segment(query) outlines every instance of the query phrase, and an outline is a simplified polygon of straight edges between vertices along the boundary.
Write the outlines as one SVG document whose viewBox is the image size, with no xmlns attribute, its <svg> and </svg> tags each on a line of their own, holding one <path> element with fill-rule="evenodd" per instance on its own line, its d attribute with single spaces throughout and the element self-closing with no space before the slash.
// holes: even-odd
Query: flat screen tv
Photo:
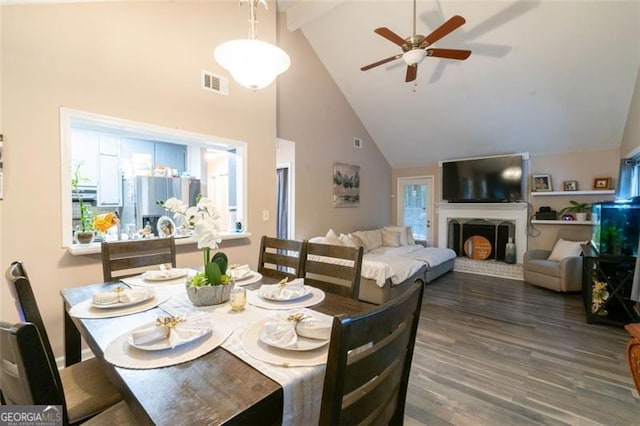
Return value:
<svg viewBox="0 0 640 426">
<path fill-rule="evenodd" d="M 522 181 L 523 159 L 521 155 L 504 156 L 442 162 L 442 199 L 451 202 L 514 202 L 522 199 Z"/>
</svg>

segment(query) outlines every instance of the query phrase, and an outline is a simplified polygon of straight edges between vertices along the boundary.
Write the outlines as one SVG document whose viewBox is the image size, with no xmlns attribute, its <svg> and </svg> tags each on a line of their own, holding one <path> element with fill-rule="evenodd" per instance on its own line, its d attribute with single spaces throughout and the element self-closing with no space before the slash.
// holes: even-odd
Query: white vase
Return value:
<svg viewBox="0 0 640 426">
<path fill-rule="evenodd" d="M 588 213 L 584 212 L 582 213 L 576 213 L 576 220 L 579 221 L 587 221 Z"/>
</svg>

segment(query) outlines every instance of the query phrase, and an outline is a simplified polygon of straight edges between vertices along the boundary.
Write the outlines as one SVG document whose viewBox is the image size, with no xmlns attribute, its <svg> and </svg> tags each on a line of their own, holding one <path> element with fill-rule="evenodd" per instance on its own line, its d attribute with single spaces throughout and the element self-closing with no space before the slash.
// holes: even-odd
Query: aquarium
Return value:
<svg viewBox="0 0 640 426">
<path fill-rule="evenodd" d="M 599 251 L 600 255 L 625 256 L 637 256 L 638 252 L 638 245 L 640 230 L 640 196 L 630 200 L 595 203 L 592 206 L 592 244 Z"/>
</svg>

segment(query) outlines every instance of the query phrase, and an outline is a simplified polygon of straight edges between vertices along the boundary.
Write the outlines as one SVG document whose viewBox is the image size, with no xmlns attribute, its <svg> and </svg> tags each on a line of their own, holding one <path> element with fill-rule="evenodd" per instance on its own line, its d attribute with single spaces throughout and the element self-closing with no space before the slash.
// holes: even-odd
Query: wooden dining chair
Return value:
<svg viewBox="0 0 640 426">
<path fill-rule="evenodd" d="M 387 424 L 399 425 L 403 423 L 405 403 L 411 365 L 421 307 L 424 286 L 420 282 L 416 282 L 404 293 L 372 311 L 352 316 L 342 315 L 334 317 L 325 375 L 321 407 L 320 425 Z"/>
<path fill-rule="evenodd" d="M 274 238 L 263 235 L 261 239 L 260 253 L 258 264 L 258 272 L 265 276 L 271 277 L 277 279 L 302 277 L 305 243 L 302 241 Z"/>
<path fill-rule="evenodd" d="M 351 298 L 358 299 L 360 285 L 363 251 L 362 247 L 358 248 L 307 242 L 305 250 L 305 259 L 303 267 L 305 284 L 316 287 L 328 292 Z"/>
<path fill-rule="evenodd" d="M 52 368 L 45 345 L 35 324 L 22 322 L 15 324 L 0 322 L 0 388 L 2 389 L 3 405 L 34 405 L 61 406 L 63 411 L 59 414 L 64 425 L 77 423 L 79 419 L 73 419 L 66 402 L 67 397 L 60 385 L 61 381 L 57 368 Z M 123 400 L 106 410 L 92 417 L 91 421 L 95 424 L 107 424 L 114 425 L 129 424 L 133 425 L 139 423 Z"/>
<path fill-rule="evenodd" d="M 629 365 L 630 372 L 637 390 L 640 394 L 640 323 L 630 323 L 625 325 L 625 328 L 631 336 L 626 348 L 628 367 Z"/>
<path fill-rule="evenodd" d="M 140 271 L 133 271 L 144 267 L 166 264 L 176 267 L 176 251 L 174 238 L 156 238 L 152 239 L 145 239 L 107 242 L 103 241 L 101 245 L 103 273 L 103 278 L 105 282 L 115 281 L 120 278 L 140 274 Z M 117 276 L 112 273 L 115 271 L 127 271 L 116 274 Z"/>
<path fill-rule="evenodd" d="M 54 379 L 60 389 L 64 390 L 66 405 L 70 422 L 73 423 L 90 417 L 112 406 L 122 400 L 121 395 L 109 380 L 98 358 L 91 358 L 77 363 L 58 371 L 54 354 L 25 268 L 22 262 L 17 261 L 12 263 L 7 273 L 11 293 L 14 297 L 21 321 L 31 323 L 37 328 L 39 337 L 42 341 L 42 345 L 45 355 L 42 359 L 46 360 L 49 369 L 56 371 Z M 3 387 L 1 387 L 3 395 L 8 391 Z"/>
</svg>

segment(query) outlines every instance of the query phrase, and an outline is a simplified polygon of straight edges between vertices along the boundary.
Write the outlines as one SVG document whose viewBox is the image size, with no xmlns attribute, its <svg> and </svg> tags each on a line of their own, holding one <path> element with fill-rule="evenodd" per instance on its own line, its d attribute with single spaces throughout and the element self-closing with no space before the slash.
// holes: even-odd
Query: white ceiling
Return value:
<svg viewBox="0 0 640 426">
<path fill-rule="evenodd" d="M 457 13 L 468 21 L 461 28 L 435 43 L 434 47 L 473 50 L 466 62 L 426 57 L 419 66 L 415 83 L 404 83 L 406 67 L 400 59 L 364 72 L 360 67 L 401 52 L 400 47 L 374 33 L 375 28 L 385 26 L 404 38 L 412 35 L 413 5 L 410 0 L 314 0 L 278 0 L 279 10 L 286 13 L 289 30 L 300 28 L 393 168 L 420 166 L 446 159 L 518 152 L 538 154 L 614 149 L 620 145 L 640 64 L 640 0 L 620 1 L 475 1 L 417 0 L 417 33 L 426 35 Z"/>
</svg>

